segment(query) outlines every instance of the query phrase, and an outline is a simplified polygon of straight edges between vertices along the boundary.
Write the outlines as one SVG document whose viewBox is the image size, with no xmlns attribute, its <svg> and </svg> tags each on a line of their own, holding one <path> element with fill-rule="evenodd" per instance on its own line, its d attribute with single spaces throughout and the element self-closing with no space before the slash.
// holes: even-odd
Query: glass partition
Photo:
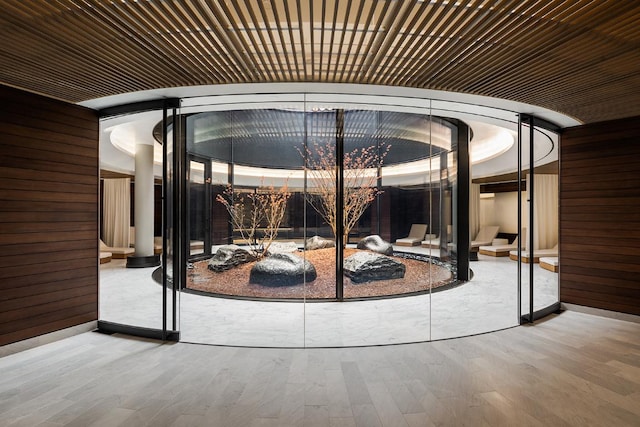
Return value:
<svg viewBox="0 0 640 427">
<path fill-rule="evenodd" d="M 142 117 L 154 130 L 155 140 L 167 141 L 157 161 L 162 179 L 163 218 L 161 246 L 164 275 L 157 272 L 104 267 L 101 285 L 101 319 L 167 331 L 180 331 L 183 341 L 228 345 L 284 347 L 353 346 L 425 341 L 475 334 L 517 325 L 519 300 L 521 314 L 529 313 L 530 282 L 534 290 L 534 311 L 557 302 L 557 274 L 536 264 L 518 262 L 518 247 L 526 252 L 528 240 L 538 239 L 530 230 L 541 230 L 542 213 L 529 214 L 554 185 L 557 204 L 557 178 L 549 178 L 544 190 L 539 190 L 545 175 L 555 175 L 550 166 L 534 170 L 533 178 L 522 172 L 520 182 L 493 194 L 473 179 L 498 177 L 528 170 L 530 150 L 538 167 L 548 164 L 557 138 L 545 131 L 529 139 L 528 130 L 522 133 L 521 153 L 517 153 L 518 122 L 501 110 L 483 109 L 473 114 L 468 106 L 453 102 L 370 95 L 354 96 L 330 93 L 289 93 L 217 96 L 185 99 L 181 108 Z M 558 210 L 546 201 L 542 211 Z"/>
<path fill-rule="evenodd" d="M 515 248 L 518 232 L 516 182 L 511 183 L 499 188 L 510 192 L 496 194 L 491 191 L 493 181 L 502 182 L 509 178 L 494 179 L 492 175 L 496 169 L 503 171 L 516 171 L 518 166 L 516 152 L 516 132 L 505 129 L 505 122 L 513 117 L 497 117 L 489 123 L 480 117 L 467 113 L 464 121 L 460 120 L 454 131 L 456 144 L 447 155 L 453 160 L 452 170 L 462 171 L 468 167 L 470 171 L 467 182 L 460 173 L 452 173 L 450 179 L 442 182 L 450 182 L 450 191 L 460 203 L 445 204 L 446 209 L 451 208 L 452 222 L 468 228 L 468 239 L 469 243 L 468 266 L 463 265 L 460 250 L 456 247 L 462 239 L 460 228 L 455 229 L 448 249 L 456 252 L 457 270 L 459 280 L 443 292 L 433 292 L 432 297 L 432 339 L 443 339 L 480 333 L 518 325 L 518 308 L 517 263 L 509 259 L 510 251 Z M 462 163 L 462 145 L 469 144 L 469 158 Z M 439 102 L 438 109 L 450 109 L 456 107 Z M 468 196 L 461 196 L 465 186 L 469 189 Z M 501 162 L 492 160 L 501 156 Z M 468 281 L 462 278 L 467 274 Z"/>
<path fill-rule="evenodd" d="M 332 186 L 324 187 L 318 169 L 329 175 L 337 156 L 342 158 L 335 166 L 341 176 L 336 193 L 342 193 L 342 253 L 336 261 L 337 275 L 332 278 L 338 301 L 306 305 L 306 346 L 366 345 L 429 340 L 430 335 L 429 314 L 429 295 L 434 265 L 429 257 L 430 249 L 422 246 L 432 225 L 428 168 L 431 151 L 430 122 L 427 109 L 418 112 L 380 111 L 378 105 L 338 102 L 330 97 L 316 95 L 307 99 L 308 134 L 310 143 L 308 163 L 313 166 L 308 172 L 308 193 L 317 198 L 319 193 L 329 193 Z M 336 133 L 343 139 L 334 145 L 343 155 L 325 150 L 333 144 L 322 143 L 323 138 L 330 143 Z M 322 210 L 313 205 L 313 200 L 309 207 L 317 212 Z M 401 295 L 411 298 L 388 298 Z M 324 158 L 331 160 L 323 163 Z"/>
<path fill-rule="evenodd" d="M 179 315 L 179 307 L 180 299 L 179 286 L 184 280 L 186 254 L 182 246 L 184 230 L 183 224 L 184 211 L 179 200 L 182 189 L 182 180 L 177 178 L 183 173 L 184 158 L 183 151 L 184 143 L 182 122 L 178 108 L 169 109 L 165 106 L 161 125 L 160 140 L 162 144 L 162 237 L 156 241 L 161 240 L 162 262 L 162 269 L 156 269 L 153 276 L 154 280 L 161 285 L 164 291 L 163 298 L 163 339 L 168 338 L 169 334 L 174 334 L 174 340 L 180 331 Z M 161 271 L 161 278 L 157 277 Z"/>
<path fill-rule="evenodd" d="M 180 132 L 174 132 L 175 120 L 179 113 L 171 101 L 157 103 L 158 109 L 149 111 L 135 111 L 129 114 L 108 117 L 101 120 L 102 135 L 107 134 L 110 141 L 101 141 L 101 153 L 120 157 L 118 165 L 129 172 L 110 174 L 101 181 L 101 257 L 99 289 L 99 319 L 101 328 L 113 331 L 126 331 L 159 338 L 167 338 L 179 329 L 177 308 L 178 304 L 177 280 L 174 276 L 175 257 L 174 244 L 176 234 L 174 216 L 175 157 L 173 148 L 176 144 L 174 140 Z M 145 133 L 140 130 L 139 123 L 147 124 Z M 161 261 L 164 267 L 165 275 L 160 268 Z"/>
<path fill-rule="evenodd" d="M 557 305 L 559 301 L 559 270 L 560 266 L 559 257 L 559 192 L 558 169 L 556 163 L 534 175 L 535 194 L 534 205 L 534 213 L 535 229 L 539 231 L 537 260 L 534 278 L 534 311 L 539 311 L 554 307 L 553 311 L 557 310 Z"/>
<path fill-rule="evenodd" d="M 239 97 L 236 103 L 203 105 L 185 109 L 186 144 L 190 161 L 189 238 L 204 241 L 205 223 L 210 225 L 211 255 L 191 258 L 183 301 L 183 340 L 224 344 L 310 346 L 362 345 L 430 340 L 430 293 L 437 288 L 445 289 L 457 280 L 454 215 L 456 202 L 453 187 L 456 170 L 453 139 L 457 133 L 455 122 L 431 117 L 429 109 L 364 102 L 355 104 L 338 95 L 304 95 L 299 104 L 293 98 L 285 99 Z M 293 257 L 302 263 L 302 280 L 283 283 L 283 263 Z M 275 277 L 261 277 L 260 266 L 278 261 Z M 190 322 L 191 313 L 204 310 L 208 313 L 206 322 Z M 207 200 L 199 198 L 208 184 L 212 187 Z M 216 316 L 222 316 L 226 322 L 216 322 Z"/>
<path fill-rule="evenodd" d="M 559 260 L 559 235 L 558 220 L 559 212 L 558 199 L 559 189 L 557 153 L 553 148 L 557 146 L 558 138 L 557 133 L 538 125 L 539 120 L 532 116 L 524 116 L 521 124 L 522 142 L 522 171 L 525 178 L 526 209 L 523 209 L 522 223 L 526 224 L 527 236 L 525 248 L 521 255 L 522 269 L 522 313 L 524 321 L 531 321 L 543 316 L 548 312 L 556 310 L 559 301 L 558 282 Z"/>
<path fill-rule="evenodd" d="M 188 179 L 193 190 L 190 202 L 189 224 L 192 256 L 195 252 L 193 242 L 201 239 L 207 245 L 199 255 L 191 257 L 182 299 L 182 339 L 186 341 L 234 345 L 304 347 L 304 302 L 307 297 L 307 283 L 313 283 L 317 275 L 305 257 L 305 195 L 304 164 L 305 125 L 302 98 L 293 96 L 275 103 L 272 108 L 267 103 L 247 102 L 241 106 L 224 104 L 205 106 L 185 115 L 186 146 L 195 172 Z M 199 187 L 206 188 L 204 199 L 200 199 Z"/>
</svg>

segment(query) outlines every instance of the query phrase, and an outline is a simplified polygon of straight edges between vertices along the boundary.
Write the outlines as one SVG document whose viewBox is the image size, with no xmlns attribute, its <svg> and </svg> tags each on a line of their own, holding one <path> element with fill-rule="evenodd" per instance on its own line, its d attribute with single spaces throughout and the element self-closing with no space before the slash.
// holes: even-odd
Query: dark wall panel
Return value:
<svg viewBox="0 0 640 427">
<path fill-rule="evenodd" d="M 561 301 L 599 308 L 640 315 L 640 159 L 640 117 L 587 125 L 567 129 L 562 133 L 560 180 L 560 251 L 561 255 L 560 284 Z"/>
<path fill-rule="evenodd" d="M 96 114 L 91 110 L 5 87 L 0 86 L 0 346 L 97 319 L 98 279 L 98 134 L 99 126 Z"/>
</svg>

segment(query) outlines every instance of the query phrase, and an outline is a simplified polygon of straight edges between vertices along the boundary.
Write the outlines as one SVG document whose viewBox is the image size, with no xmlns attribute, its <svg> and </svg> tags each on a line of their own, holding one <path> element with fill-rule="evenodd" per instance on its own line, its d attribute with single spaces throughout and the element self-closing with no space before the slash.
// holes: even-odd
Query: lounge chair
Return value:
<svg viewBox="0 0 640 427">
<path fill-rule="evenodd" d="M 110 252 L 105 252 L 101 251 L 99 254 L 99 262 L 100 264 L 104 264 L 112 261 L 112 253 Z"/>
<path fill-rule="evenodd" d="M 522 251 L 522 261 L 526 263 L 538 263 L 540 257 L 558 257 L 558 245 L 556 244 L 553 248 L 547 249 L 540 249 L 534 250 L 533 256 L 533 260 L 530 262 L 530 251 Z M 508 252 L 510 259 L 517 261 L 518 257 L 517 250 Z"/>
<path fill-rule="evenodd" d="M 422 243 L 421 241 L 421 246 L 425 248 L 440 249 L 440 237 L 434 234 L 426 234 Z M 452 235 L 452 226 L 447 224 L 447 231 L 446 235 L 447 241 L 447 246 L 451 248 L 453 246 L 449 243 Z"/>
<path fill-rule="evenodd" d="M 419 246 L 425 237 L 427 230 L 428 226 L 425 224 L 412 224 L 408 237 L 397 239 L 395 242 L 396 245 L 403 246 Z"/>
<path fill-rule="evenodd" d="M 485 226 L 481 227 L 475 238 L 471 242 L 470 248 L 478 248 L 481 246 L 489 246 L 497 235 L 499 230 L 499 226 L 495 226 L 491 225 L 492 226 Z"/>
<path fill-rule="evenodd" d="M 421 242 L 421 246 L 425 248 L 429 248 L 436 249 L 440 248 L 440 238 L 438 237 L 434 234 L 427 234 L 424 238 L 426 239 Z"/>
<path fill-rule="evenodd" d="M 516 237 L 514 241 L 510 244 L 502 245 L 483 245 L 479 247 L 479 253 L 485 255 L 497 257 L 502 257 L 509 256 L 509 252 L 513 250 L 517 250 L 518 246 L 518 242 L 520 241 L 520 236 L 523 236 L 521 248 L 522 247 L 524 250 L 526 241 L 526 228 L 523 228 L 521 235 Z"/>
<path fill-rule="evenodd" d="M 110 247 L 105 244 L 101 239 L 100 241 L 100 252 L 109 252 L 112 254 L 112 258 L 117 259 L 125 259 L 129 256 L 133 255 L 135 251 L 133 248 L 129 248 L 123 247 L 122 248 L 116 247 Z"/>
<path fill-rule="evenodd" d="M 539 259 L 539 263 L 540 267 L 547 270 L 552 272 L 557 273 L 559 269 L 559 261 L 558 257 L 540 257 Z"/>
</svg>

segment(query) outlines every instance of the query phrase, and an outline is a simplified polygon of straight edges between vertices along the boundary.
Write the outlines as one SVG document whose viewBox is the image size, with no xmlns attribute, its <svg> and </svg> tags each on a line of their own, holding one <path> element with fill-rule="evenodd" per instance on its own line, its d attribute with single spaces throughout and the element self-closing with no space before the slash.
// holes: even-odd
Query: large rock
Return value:
<svg viewBox="0 0 640 427">
<path fill-rule="evenodd" d="M 331 248 L 335 247 L 335 241 L 328 239 L 323 238 L 319 236 L 314 236 L 307 239 L 305 243 L 305 250 L 315 250 L 320 249 Z"/>
<path fill-rule="evenodd" d="M 271 242 L 267 250 L 266 256 L 267 255 L 269 256 L 278 253 L 288 253 L 297 252 L 298 250 L 297 244 L 294 242 Z"/>
<path fill-rule="evenodd" d="M 250 283 L 268 286 L 288 286 L 300 284 L 305 282 L 310 282 L 316 279 L 317 275 L 315 268 L 310 262 L 290 253 L 276 253 L 256 263 L 252 268 L 250 274 Z"/>
<path fill-rule="evenodd" d="M 406 266 L 400 262 L 383 255 L 369 252 L 358 252 L 353 255 L 345 259 L 343 265 L 344 269 L 344 273 L 355 284 L 378 280 L 396 279 L 403 278 L 406 270 Z"/>
<path fill-rule="evenodd" d="M 380 253 L 386 255 L 393 255 L 393 247 L 391 243 L 385 241 L 378 235 L 371 235 L 362 239 L 357 245 L 358 249 L 368 250 L 374 252 Z"/>
<path fill-rule="evenodd" d="M 220 247 L 216 253 L 209 262 L 208 267 L 211 270 L 215 272 L 220 272 L 225 271 L 242 264 L 255 260 L 254 256 L 246 250 L 236 245 L 225 245 Z"/>
</svg>

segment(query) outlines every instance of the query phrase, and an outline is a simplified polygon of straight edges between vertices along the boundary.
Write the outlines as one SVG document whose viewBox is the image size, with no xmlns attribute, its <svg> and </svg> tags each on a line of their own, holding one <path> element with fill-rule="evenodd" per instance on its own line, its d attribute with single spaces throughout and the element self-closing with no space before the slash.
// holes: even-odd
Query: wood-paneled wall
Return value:
<svg viewBox="0 0 640 427">
<path fill-rule="evenodd" d="M 640 315 L 640 117 L 593 124 L 566 129 L 562 134 L 560 180 L 560 293 L 561 301 L 599 308 Z"/>
<path fill-rule="evenodd" d="M 97 319 L 98 281 L 98 119 L 94 111 L 9 88 L 0 86 L 0 346 Z"/>
</svg>

